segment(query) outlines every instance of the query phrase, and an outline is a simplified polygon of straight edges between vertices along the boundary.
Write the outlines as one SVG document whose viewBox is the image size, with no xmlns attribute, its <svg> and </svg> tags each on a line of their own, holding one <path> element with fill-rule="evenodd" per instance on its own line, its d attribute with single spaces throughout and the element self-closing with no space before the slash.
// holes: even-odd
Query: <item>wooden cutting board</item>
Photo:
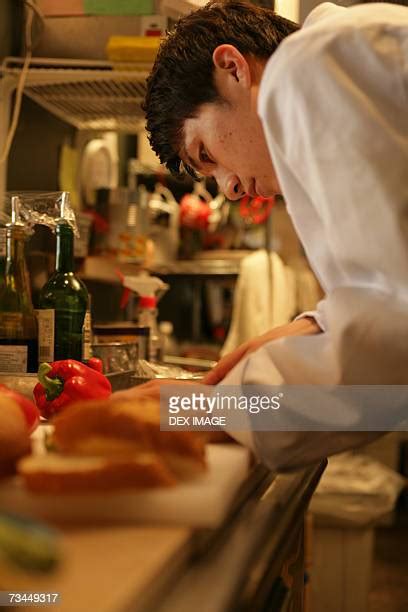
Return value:
<svg viewBox="0 0 408 612">
<path fill-rule="evenodd" d="M 213 528 L 220 524 L 227 513 L 233 498 L 239 487 L 246 477 L 249 469 L 249 453 L 246 448 L 230 444 L 207 445 L 208 472 L 193 481 L 181 484 L 169 489 L 164 488 L 137 492 L 70 495 L 35 495 L 26 491 L 18 477 L 7 481 L 0 485 L 0 509 L 15 512 L 51 521 L 67 523 L 102 522 L 141 522 L 166 525 L 176 525 Z"/>
</svg>

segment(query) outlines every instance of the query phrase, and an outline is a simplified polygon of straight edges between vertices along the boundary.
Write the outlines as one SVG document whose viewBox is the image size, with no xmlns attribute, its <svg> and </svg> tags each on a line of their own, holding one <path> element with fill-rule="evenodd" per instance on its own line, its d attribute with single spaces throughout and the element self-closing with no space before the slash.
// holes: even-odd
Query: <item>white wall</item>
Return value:
<svg viewBox="0 0 408 612">
<path fill-rule="evenodd" d="M 299 16 L 300 10 L 299 3 L 303 0 L 275 0 L 275 11 L 280 15 L 295 22 L 299 22 Z"/>
</svg>

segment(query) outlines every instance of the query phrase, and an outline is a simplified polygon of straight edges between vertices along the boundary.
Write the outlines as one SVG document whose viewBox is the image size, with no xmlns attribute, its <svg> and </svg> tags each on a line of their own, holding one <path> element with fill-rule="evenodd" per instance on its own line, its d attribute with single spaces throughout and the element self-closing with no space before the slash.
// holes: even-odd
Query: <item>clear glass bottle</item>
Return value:
<svg viewBox="0 0 408 612">
<path fill-rule="evenodd" d="M 159 362 L 163 360 L 163 352 L 161 338 L 158 328 L 157 317 L 158 312 L 157 309 L 157 301 L 155 296 L 141 296 L 139 300 L 138 309 L 138 325 L 144 327 L 148 327 L 150 331 L 149 340 L 149 360 L 155 362 Z"/>
<path fill-rule="evenodd" d="M 90 328 L 89 299 L 88 292 L 84 284 L 74 273 L 74 241 L 73 230 L 62 218 L 56 225 L 56 269 L 54 273 L 41 290 L 39 300 L 38 320 L 39 328 L 39 362 L 67 359 L 84 360 L 90 358 Z"/>
<path fill-rule="evenodd" d="M 25 257 L 25 248 L 26 232 L 24 226 L 19 220 L 17 198 L 13 197 L 12 203 L 13 209 L 11 222 L 2 234 L 6 238 L 5 251 L 5 256 L 0 256 L 2 271 L 2 279 L 0 283 L 0 372 L 36 372 L 38 368 L 37 354 L 38 350 L 37 337 L 37 324 L 32 302 L 29 278 Z"/>
</svg>

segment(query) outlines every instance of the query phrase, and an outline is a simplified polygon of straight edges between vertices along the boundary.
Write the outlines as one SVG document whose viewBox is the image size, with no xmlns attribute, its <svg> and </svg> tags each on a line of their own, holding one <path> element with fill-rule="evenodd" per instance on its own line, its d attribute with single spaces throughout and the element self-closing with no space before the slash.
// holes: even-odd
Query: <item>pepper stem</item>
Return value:
<svg viewBox="0 0 408 612">
<path fill-rule="evenodd" d="M 51 401 L 57 398 L 61 393 L 64 387 L 64 383 L 61 379 L 57 378 L 51 378 L 46 375 L 51 371 L 52 367 L 47 363 L 40 364 L 37 376 L 39 381 L 44 388 L 46 392 L 46 397 L 47 401 Z"/>
</svg>

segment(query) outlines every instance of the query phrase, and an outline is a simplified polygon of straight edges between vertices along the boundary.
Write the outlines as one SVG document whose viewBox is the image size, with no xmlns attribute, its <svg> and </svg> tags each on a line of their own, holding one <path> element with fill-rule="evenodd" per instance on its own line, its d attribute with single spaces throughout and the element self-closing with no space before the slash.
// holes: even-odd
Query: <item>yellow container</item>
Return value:
<svg viewBox="0 0 408 612">
<path fill-rule="evenodd" d="M 110 61 L 121 62 L 151 62 L 155 59 L 161 40 L 159 36 L 113 36 L 109 38 L 106 49 L 107 56 Z"/>
</svg>

